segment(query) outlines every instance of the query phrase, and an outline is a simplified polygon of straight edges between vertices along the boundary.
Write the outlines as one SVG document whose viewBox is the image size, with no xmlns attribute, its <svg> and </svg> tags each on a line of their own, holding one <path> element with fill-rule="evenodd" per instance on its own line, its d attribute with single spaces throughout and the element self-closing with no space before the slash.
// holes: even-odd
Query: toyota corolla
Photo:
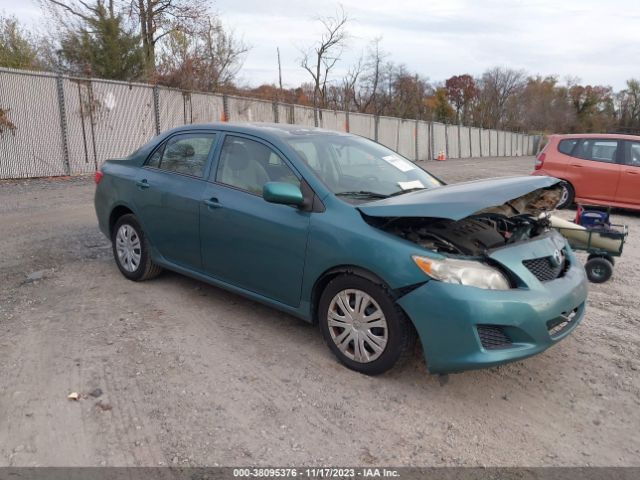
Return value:
<svg viewBox="0 0 640 480">
<path fill-rule="evenodd" d="M 222 287 L 319 325 L 326 342 L 341 363 L 365 374 L 380 374 L 412 354 L 416 340 L 421 342 L 428 369 L 434 373 L 446 373 L 502 364 L 534 355 L 563 339 L 578 325 L 584 315 L 587 292 L 585 273 L 563 237 L 551 228 L 547 213 L 560 201 L 559 180 L 548 177 L 510 177 L 447 185 L 412 162 L 378 143 L 353 135 L 291 125 L 225 124 L 183 126 L 158 136 L 125 159 L 106 161 L 96 176 L 95 206 L 101 231 L 111 239 L 116 265 L 126 278 L 136 281 L 151 279 L 165 268 Z"/>
</svg>

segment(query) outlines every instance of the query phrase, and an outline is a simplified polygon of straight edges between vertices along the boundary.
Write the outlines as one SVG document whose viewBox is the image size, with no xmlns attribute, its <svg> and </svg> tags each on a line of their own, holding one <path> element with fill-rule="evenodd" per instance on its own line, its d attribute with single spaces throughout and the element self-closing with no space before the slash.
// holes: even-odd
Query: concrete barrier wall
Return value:
<svg viewBox="0 0 640 480">
<path fill-rule="evenodd" d="M 480 139 L 481 155 L 479 156 L 490 156 L 489 146 L 490 138 L 489 131 L 485 129 L 480 129 Z"/>
<path fill-rule="evenodd" d="M 350 133 L 351 133 L 375 140 L 375 118 L 373 115 L 369 115 L 356 113 L 349 113 L 349 129 Z"/>
<path fill-rule="evenodd" d="M 400 121 L 398 118 L 386 117 L 379 117 L 378 126 L 378 137 L 377 141 L 391 149 L 397 151 L 398 149 L 398 132 Z"/>
<path fill-rule="evenodd" d="M 432 122 L 433 148 L 433 157 L 437 158 L 440 153 L 446 153 L 447 146 L 446 143 L 446 125 L 436 122 Z"/>
<path fill-rule="evenodd" d="M 347 131 L 347 118 L 346 113 L 341 111 L 327 110 L 321 110 L 321 120 L 319 124 L 322 128 L 330 130 L 345 132 Z"/>
<path fill-rule="evenodd" d="M 431 144 L 430 127 L 428 122 L 420 121 L 417 124 L 417 129 L 416 136 L 417 134 L 418 157 L 417 159 L 421 161 L 432 160 L 433 158 L 431 155 Z"/>
<path fill-rule="evenodd" d="M 416 124 L 415 120 L 408 120 L 404 119 L 399 122 L 398 131 L 398 145 L 397 152 L 407 158 L 416 161 Z"/>
<path fill-rule="evenodd" d="M 315 126 L 314 109 L 310 107 L 307 107 L 296 105 L 293 106 L 294 116 L 294 123 L 298 125 L 313 127 Z"/>
<path fill-rule="evenodd" d="M 460 158 L 459 131 L 457 125 L 446 125 L 447 145 L 447 158 L 451 158 L 453 159 Z"/>
<path fill-rule="evenodd" d="M 470 129 L 464 126 L 460 126 L 460 158 L 468 158 L 472 156 L 471 153 Z"/>
</svg>

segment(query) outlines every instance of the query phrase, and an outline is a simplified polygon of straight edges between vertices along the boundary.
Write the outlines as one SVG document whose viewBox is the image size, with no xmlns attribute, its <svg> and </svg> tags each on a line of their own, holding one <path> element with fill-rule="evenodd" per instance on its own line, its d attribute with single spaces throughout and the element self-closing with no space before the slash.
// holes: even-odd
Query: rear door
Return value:
<svg viewBox="0 0 640 480">
<path fill-rule="evenodd" d="M 135 198 L 136 212 L 151 243 L 165 259 L 187 268 L 201 269 L 199 228 L 199 216 L 200 204 L 206 183 L 204 177 L 207 172 L 212 148 L 215 142 L 216 134 L 212 132 L 190 132 L 172 135 L 152 153 L 138 173 Z"/>
<path fill-rule="evenodd" d="M 566 178 L 574 186 L 576 197 L 593 200 L 614 201 L 620 177 L 621 166 L 617 160 L 623 156 L 622 150 L 619 146 L 619 141 L 615 139 L 607 139 L 587 138 L 581 140 L 572 153 L 566 172 Z"/>
<path fill-rule="evenodd" d="M 616 197 L 616 202 L 640 206 L 640 141 L 624 141 L 624 161 L 621 168 L 620 179 L 619 185 Z"/>
</svg>

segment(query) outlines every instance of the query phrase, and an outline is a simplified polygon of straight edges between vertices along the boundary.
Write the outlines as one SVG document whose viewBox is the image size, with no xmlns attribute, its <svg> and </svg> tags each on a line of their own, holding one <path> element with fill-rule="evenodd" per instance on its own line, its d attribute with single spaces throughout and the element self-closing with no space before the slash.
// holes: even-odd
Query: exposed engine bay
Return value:
<svg viewBox="0 0 640 480">
<path fill-rule="evenodd" d="M 425 248 L 443 253 L 479 256 L 490 250 L 530 239 L 549 231 L 551 225 L 548 212 L 554 209 L 560 198 L 560 190 L 554 186 L 546 189 L 539 189 L 498 206 L 484 209 L 470 216 L 457 221 L 443 218 L 424 218 L 408 217 L 367 219 L 370 223 L 377 227 L 413 242 Z"/>
</svg>

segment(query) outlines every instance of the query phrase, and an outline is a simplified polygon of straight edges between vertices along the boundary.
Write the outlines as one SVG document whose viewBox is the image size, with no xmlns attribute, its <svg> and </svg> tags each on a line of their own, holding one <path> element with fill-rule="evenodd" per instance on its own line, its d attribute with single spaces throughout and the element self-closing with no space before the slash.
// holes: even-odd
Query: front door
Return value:
<svg viewBox="0 0 640 480">
<path fill-rule="evenodd" d="M 265 143 L 239 135 L 225 135 L 216 170 L 211 176 L 213 181 L 205 187 L 200 208 L 201 216 L 201 238 L 203 269 L 206 273 L 226 282 L 291 306 L 299 305 L 309 225 L 310 213 L 291 206 L 268 203 L 261 197 L 263 185 L 269 181 L 283 181 L 300 185 L 300 180 L 293 170 L 273 148 Z"/>
<path fill-rule="evenodd" d="M 615 202 L 640 206 L 640 142 L 634 141 L 625 141 L 625 151 L 624 162 L 621 168 L 620 180 Z"/>
<path fill-rule="evenodd" d="M 216 134 L 208 132 L 198 133 L 194 132 L 174 135 L 168 139 L 154 151 L 138 174 L 136 181 L 135 207 L 144 230 L 153 246 L 166 260 L 184 267 L 196 269 L 201 269 L 199 226 L 199 209 L 206 182 L 204 178 L 205 173 Z"/>
</svg>

